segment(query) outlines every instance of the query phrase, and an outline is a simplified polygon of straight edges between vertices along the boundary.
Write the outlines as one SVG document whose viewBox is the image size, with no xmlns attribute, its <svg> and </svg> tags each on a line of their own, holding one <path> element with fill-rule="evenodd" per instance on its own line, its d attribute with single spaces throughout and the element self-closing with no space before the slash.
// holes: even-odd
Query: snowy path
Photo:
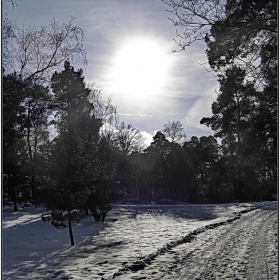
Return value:
<svg viewBox="0 0 280 280">
<path fill-rule="evenodd" d="M 166 280 L 171 279 L 181 280 L 194 279 L 250 279 L 254 280 L 267 279 L 278 279 L 278 239 L 277 234 L 278 222 L 277 211 L 256 210 L 246 214 L 242 218 L 228 224 L 209 229 L 197 235 L 195 240 L 189 243 L 185 243 L 177 246 L 159 256 L 149 265 L 133 274 L 132 272 L 128 271 L 122 275 L 113 278 L 118 280 L 133 279 L 162 279 Z"/>
<path fill-rule="evenodd" d="M 4 280 L 25 279 L 89 279 L 93 280 L 110 279 L 124 280 L 129 279 L 177 279 L 277 279 L 278 242 L 277 231 L 278 227 L 277 202 L 209 205 L 184 205 L 114 206 L 114 210 L 109 214 L 106 223 L 95 224 L 91 218 L 84 220 L 81 225 L 77 225 L 74 232 L 78 244 L 70 249 L 67 230 L 62 231 L 54 229 L 50 224 L 41 222 L 39 210 L 23 209 L 21 213 L 4 213 L 3 224 L 3 261 L 4 267 L 2 276 Z"/>
<path fill-rule="evenodd" d="M 70 257 L 63 261 L 58 272 L 52 275 L 54 279 L 56 275 L 61 279 L 85 279 L 89 277 L 91 279 L 109 279 L 121 269 L 123 269 L 144 257 L 154 253 L 171 241 L 176 240 L 190 233 L 196 228 L 210 224 L 214 221 L 221 221 L 225 219 L 225 214 L 231 216 L 236 213 L 241 209 L 252 209 L 247 205 L 243 206 L 225 205 L 181 205 L 175 206 L 124 206 L 117 210 L 113 215 L 115 220 L 96 236 L 93 236 L 91 240 L 74 249 Z M 122 275 L 119 279 L 124 279 Z"/>
</svg>

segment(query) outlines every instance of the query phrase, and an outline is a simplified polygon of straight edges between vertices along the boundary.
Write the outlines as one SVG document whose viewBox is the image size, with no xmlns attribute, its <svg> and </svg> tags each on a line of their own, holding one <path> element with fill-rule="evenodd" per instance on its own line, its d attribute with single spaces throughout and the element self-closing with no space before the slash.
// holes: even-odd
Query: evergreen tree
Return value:
<svg viewBox="0 0 280 280">
<path fill-rule="evenodd" d="M 179 201 L 189 201 L 189 191 L 190 175 L 189 171 L 190 169 L 182 147 L 178 143 L 171 142 L 169 145 L 170 152 L 168 154 L 166 159 L 167 163 L 168 181 L 168 189 L 165 199 L 173 199 Z"/>
<path fill-rule="evenodd" d="M 84 206 L 90 194 L 95 192 L 94 182 L 99 177 L 100 173 L 97 154 L 98 148 L 99 130 L 101 126 L 101 122 L 92 114 L 91 109 L 92 105 L 88 101 L 89 90 L 85 87 L 82 70 L 75 71 L 69 62 L 65 62 L 65 69 L 60 73 L 55 72 L 52 78 L 52 88 L 54 95 L 54 108 L 56 111 L 56 124 L 58 136 L 52 141 L 50 150 L 48 176 L 48 183 L 43 191 L 47 208 L 51 211 L 51 216 L 44 220 L 50 220 L 54 226 L 61 227 L 69 227 L 71 246 L 75 245 L 72 230 L 72 222 L 77 221 L 84 217 Z"/>
<path fill-rule="evenodd" d="M 239 0 L 218 1 L 214 0 L 206 1 L 191 1 L 165 0 L 174 16 L 172 20 L 178 30 L 180 41 L 177 42 L 182 50 L 196 41 L 201 40 L 205 42 L 207 46 L 206 52 L 210 66 L 218 75 L 221 86 L 221 93 L 212 106 L 213 118 L 204 118 L 201 122 L 209 126 L 216 132 L 216 136 L 222 138 L 223 156 L 227 170 L 226 174 L 231 180 L 237 200 L 242 200 L 268 198 L 276 192 L 277 178 L 277 131 L 278 117 L 277 80 L 278 54 L 277 50 L 278 42 L 278 9 L 276 0 L 263 1 Z"/>
<path fill-rule="evenodd" d="M 22 80 L 20 76 L 17 76 L 15 72 L 14 74 L 3 76 L 3 149 L 3 167 L 2 171 L 5 175 L 7 179 L 6 180 L 4 192 L 6 192 L 9 198 L 14 204 L 14 211 L 17 211 L 17 204 L 19 197 L 19 186 L 23 183 L 23 179 L 28 174 L 25 166 L 28 159 L 27 151 L 25 148 L 25 135 L 24 131 L 25 117 L 25 110 L 22 102 L 25 97 L 25 93 L 27 86 Z"/>
<path fill-rule="evenodd" d="M 260 120 L 261 113 L 263 102 L 259 101 L 263 94 L 256 91 L 254 85 L 245 79 L 245 71 L 236 67 L 232 67 L 227 70 L 225 76 L 221 76 L 220 80 L 220 93 L 217 98 L 217 101 L 213 103 L 212 108 L 213 116 L 210 118 L 203 118 L 200 122 L 209 126 L 216 132 L 214 136 L 222 138 L 223 154 L 228 160 L 228 174 L 231 178 L 231 180 L 235 194 L 236 200 L 260 199 L 259 195 L 261 186 L 261 180 L 264 170 L 267 170 L 267 163 L 264 163 L 267 152 L 268 138 L 272 139 L 276 132 L 268 133 L 265 130 L 266 124 L 261 125 Z M 274 125 L 277 118 L 274 113 Z M 267 115 L 275 110 L 270 109 Z M 266 123 L 266 118 L 262 120 Z M 265 135 L 270 135 L 267 139 Z M 270 104 L 274 107 L 276 104 Z"/>
<path fill-rule="evenodd" d="M 169 12 L 173 14 L 170 20 L 175 24 L 177 37 L 176 42 L 182 51 L 198 40 L 204 41 L 207 45 L 207 49 L 208 61 L 212 69 L 216 72 L 225 72 L 229 64 L 234 64 L 246 70 L 246 75 L 255 81 L 257 84 L 265 82 L 267 75 L 267 67 L 262 67 L 265 62 L 261 58 L 264 50 L 269 46 L 274 46 L 270 51 L 270 55 L 265 64 L 269 65 L 277 59 L 278 13 L 277 0 L 271 0 L 212 0 L 207 1 L 201 0 L 191 1 L 171 0 L 163 0 L 169 7 Z"/>
<path fill-rule="evenodd" d="M 41 165 L 38 161 L 38 149 L 40 145 L 44 145 L 45 142 L 48 141 L 49 135 L 49 117 L 51 113 L 49 109 L 51 98 L 50 94 L 49 89 L 35 83 L 29 80 L 25 83 L 28 83 L 28 89 L 25 93 L 26 95 L 24 100 L 22 100 L 22 106 L 24 106 L 25 112 L 25 123 L 24 125 L 26 148 L 28 152 L 28 165 L 27 165 L 30 178 L 30 182 L 32 193 L 32 199 L 36 202 L 36 189 L 39 184 L 40 186 L 40 180 L 38 172 L 38 167 Z"/>
<path fill-rule="evenodd" d="M 188 170 L 185 171 L 189 173 L 189 188 L 191 191 L 190 196 L 191 202 L 200 202 L 213 201 L 213 192 L 219 193 L 217 189 L 219 184 L 220 179 L 217 170 L 217 165 L 219 158 L 219 151 L 220 149 L 216 139 L 212 136 L 203 136 L 199 138 L 194 136 L 192 136 L 190 140 L 185 142 L 183 146 L 183 150 L 187 161 Z"/>
</svg>

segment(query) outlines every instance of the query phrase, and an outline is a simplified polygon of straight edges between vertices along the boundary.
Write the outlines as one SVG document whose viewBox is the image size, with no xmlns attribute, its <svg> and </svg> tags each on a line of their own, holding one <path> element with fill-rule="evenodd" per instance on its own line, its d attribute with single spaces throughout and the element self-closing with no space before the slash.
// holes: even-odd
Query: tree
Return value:
<svg viewBox="0 0 280 280">
<path fill-rule="evenodd" d="M 12 64 L 13 60 L 13 58 L 11 55 L 12 50 L 11 49 L 10 41 L 14 40 L 15 38 L 15 22 L 12 21 L 7 18 L 7 16 L 4 16 L 2 22 L 2 56 L 3 66 Z M 4 67 L 3 67 L 4 69 L 6 68 Z"/>
<path fill-rule="evenodd" d="M 222 24 L 219 20 L 212 26 L 211 31 L 212 40 L 208 44 L 207 54 L 209 63 L 212 69 L 216 71 L 224 71 L 229 64 L 234 64 L 246 70 L 247 79 L 254 81 L 257 87 L 263 87 L 267 74 L 267 67 L 261 67 L 265 64 L 267 66 L 275 61 L 277 54 L 276 48 L 277 44 L 277 28 L 278 24 L 277 17 L 277 1 L 273 0 L 267 1 L 260 0 L 256 1 L 228 1 L 226 7 L 226 18 Z M 269 58 L 265 61 L 262 58 L 262 51 L 268 46 L 275 45 L 274 49 L 271 49 Z"/>
<path fill-rule="evenodd" d="M 19 186 L 31 186 L 33 199 L 35 199 L 35 188 L 39 165 L 37 160 L 39 147 L 44 142 L 48 141 L 48 120 L 50 95 L 47 88 L 43 88 L 50 82 L 51 75 L 55 69 L 59 69 L 63 64 L 66 58 L 76 62 L 80 60 L 84 63 L 86 63 L 85 51 L 83 46 L 84 38 L 84 30 L 79 27 L 74 25 L 72 17 L 68 22 L 60 23 L 53 18 L 49 25 L 38 29 L 34 27 L 27 27 L 20 28 L 17 23 L 10 20 L 7 15 L 7 10 L 11 5 L 14 10 L 17 0 L 4 0 L 4 13 L 2 29 L 3 35 L 3 71 L 7 78 L 5 81 L 5 108 L 9 108 L 13 107 L 14 112 L 7 110 L 4 115 L 5 129 L 5 162 L 10 161 L 12 155 L 11 148 L 14 150 L 13 160 L 14 164 L 12 169 L 17 173 L 15 165 L 24 160 L 25 164 L 21 164 L 21 175 L 7 177 Z M 15 185 L 13 188 L 19 195 L 23 193 L 16 190 Z M 16 194 L 14 194 L 14 201 L 16 209 Z M 13 118 L 14 124 L 9 123 Z M 15 82 L 11 82 L 11 77 Z M 15 112 L 17 116 L 12 116 Z M 8 173 L 12 173 L 11 168 Z M 15 157 L 19 157 L 17 161 Z"/>
<path fill-rule="evenodd" d="M 99 176 L 94 181 L 95 190 L 91 194 L 86 202 L 86 205 L 90 210 L 94 218 L 97 222 L 105 220 L 106 215 L 112 208 L 110 204 L 110 198 L 111 192 L 115 184 L 114 184 L 117 174 L 118 152 L 115 147 L 111 145 L 110 141 L 104 137 L 100 137 L 98 142 L 97 153 Z"/>
<path fill-rule="evenodd" d="M 226 153 L 230 155 L 230 168 L 232 172 L 232 182 L 235 193 L 236 199 L 241 199 L 239 180 L 240 174 L 240 167 L 239 162 L 237 159 L 237 147 L 242 138 L 241 134 L 242 132 L 241 127 L 244 123 L 242 124 L 248 115 L 243 115 L 243 104 L 246 105 L 242 97 L 244 96 L 245 91 L 243 85 L 245 74 L 241 69 L 235 68 L 227 71 L 226 75 L 220 79 L 221 88 L 220 86 L 221 93 L 218 97 L 216 102 L 213 103 L 212 107 L 212 111 L 214 115 L 210 118 L 202 118 L 201 123 L 211 127 L 216 132 L 215 136 L 224 140 L 223 143 L 227 149 Z"/>
<path fill-rule="evenodd" d="M 48 89 L 36 84 L 31 80 L 23 82 L 22 78 L 15 73 L 3 76 L 3 112 L 4 156 L 5 166 L 4 171 L 11 180 L 11 176 L 18 179 L 17 186 L 21 185 L 21 195 L 22 199 L 30 200 L 31 196 L 35 200 L 35 182 L 37 162 L 37 153 L 38 147 L 48 133 L 47 129 L 48 121 L 47 119 L 48 115 L 47 109 L 49 97 Z M 21 164 L 21 175 L 19 175 L 16 165 L 24 160 L 24 164 Z M 17 199 L 14 194 L 13 199 L 16 206 Z M 22 196 L 23 192 L 25 192 L 26 196 Z M 9 179 L 7 183 L 9 186 Z"/>
<path fill-rule="evenodd" d="M 39 82 L 49 82 L 52 74 L 54 70 L 58 69 L 63 65 L 64 61 L 70 59 L 74 62 L 81 61 L 86 64 L 86 56 L 83 44 L 84 40 L 84 30 L 73 24 L 74 19 L 72 18 L 67 22 L 63 22 L 61 23 L 53 19 L 48 26 L 44 26 L 40 29 L 36 29 L 35 27 L 23 27 L 21 30 L 16 24 L 5 17 L 3 28 L 3 39 L 4 53 L 3 66 L 6 72 L 9 73 L 16 72 L 21 75 L 24 81 L 36 79 Z"/>
<path fill-rule="evenodd" d="M 277 8 L 277 1 L 273 0 L 265 1 L 261 0 L 253 1 L 241 0 L 219 1 L 214 0 L 206 1 L 190 1 L 170 0 L 164 2 L 171 8 L 172 20 L 177 29 L 178 43 L 181 51 L 197 41 L 204 41 L 207 47 L 206 51 L 209 64 L 213 71 L 217 73 L 221 84 L 222 93 L 212 105 L 213 116 L 211 119 L 203 118 L 201 122 L 209 126 L 215 131 L 217 137 L 222 137 L 223 150 L 228 160 L 228 172 L 234 186 L 236 196 L 241 199 L 246 199 L 254 193 L 256 199 L 260 189 L 267 185 L 274 185 L 268 188 L 275 191 L 275 176 L 276 151 L 277 103 L 277 80 L 275 75 L 278 63 L 277 56 L 277 37 L 278 31 Z M 246 180 L 246 173 L 250 174 L 250 184 Z M 258 177 L 257 181 L 251 180 Z"/>
<path fill-rule="evenodd" d="M 138 203 L 139 199 L 140 201 L 140 194 L 145 192 L 145 188 L 147 183 L 146 178 L 147 173 L 145 161 L 144 156 L 143 158 L 144 154 L 145 153 L 133 152 L 127 156 L 127 167 L 131 176 L 132 177 L 134 181 L 132 185 L 135 186 L 135 190 L 133 187 L 133 194 L 137 194 L 134 197 Z"/>
<path fill-rule="evenodd" d="M 210 118 L 202 118 L 201 123 L 211 127 L 216 132 L 214 136 L 222 138 L 223 153 L 228 159 L 228 173 L 231 178 L 235 194 L 236 199 L 241 200 L 245 200 L 253 198 L 256 199 L 255 195 L 260 192 L 260 176 L 265 165 L 262 164 L 266 153 L 267 139 L 263 138 L 264 134 L 263 127 L 255 120 L 260 118 L 260 104 L 259 97 L 263 95 L 256 91 L 254 85 L 246 80 L 245 75 L 245 71 L 236 67 L 232 67 L 227 70 L 225 76 L 221 76 L 219 81 L 221 85 L 217 101 L 213 103 L 212 108 L 213 116 Z M 259 180 L 247 180 L 249 174 Z M 247 169 L 247 174 L 243 171 Z"/>
<path fill-rule="evenodd" d="M 186 157 L 184 151 L 180 145 L 176 143 L 172 142 L 169 145 L 169 152 L 167 155 L 166 162 L 167 168 L 168 190 L 165 199 L 174 199 L 177 201 L 189 201 L 190 193 L 189 195 L 191 176 L 190 171 L 190 167 Z"/>
<path fill-rule="evenodd" d="M 258 87 L 263 87 L 268 74 L 267 70 L 269 65 L 274 63 L 277 57 L 277 36 L 278 32 L 277 5 L 277 0 L 271 0 L 267 1 L 261 0 L 254 1 L 242 0 L 230 0 L 226 1 L 216 0 L 205 1 L 201 0 L 197 1 L 163 0 L 171 9 L 169 12 L 173 15 L 170 19 L 177 28 L 177 37 L 180 39 L 176 41 L 181 51 L 192 44 L 197 41 L 204 41 L 208 47 L 206 51 L 209 64 L 215 72 L 225 72 L 229 64 L 233 64 L 246 70 L 246 75 L 249 79 L 254 81 Z M 264 49 L 269 49 L 269 55 L 265 61 L 262 57 Z"/>
<path fill-rule="evenodd" d="M 25 121 L 24 125 L 26 148 L 28 152 L 28 165 L 29 171 L 30 181 L 32 192 L 32 199 L 36 201 L 36 187 L 37 171 L 38 163 L 37 159 L 38 155 L 38 147 L 46 142 L 48 138 L 49 134 L 49 117 L 51 113 L 50 108 L 51 99 L 51 95 L 48 88 L 42 86 L 34 83 L 32 80 L 25 81 L 28 85 L 28 90 L 26 90 L 25 95 L 21 102 L 21 103 L 24 108 L 25 112 Z"/>
<path fill-rule="evenodd" d="M 127 124 L 127 126 L 124 122 L 120 122 L 122 123 L 116 127 L 117 130 L 115 134 L 115 142 L 117 147 L 127 155 L 133 152 L 140 152 L 144 149 L 144 145 L 142 141 L 142 135 L 139 130 L 138 130 L 131 125 L 132 124 Z"/>
<path fill-rule="evenodd" d="M 186 165 L 188 168 L 186 173 L 188 174 L 189 197 L 190 201 L 195 202 L 205 202 L 211 200 L 211 196 L 210 189 L 213 180 L 219 185 L 216 180 L 217 172 L 215 169 L 216 164 L 219 157 L 218 155 L 219 147 L 217 141 L 212 135 L 207 137 L 205 136 L 199 137 L 192 136 L 190 140 L 184 143 L 183 148 L 184 154 L 186 158 Z"/>
<path fill-rule="evenodd" d="M 101 136 L 106 135 L 106 130 L 109 126 L 109 131 L 111 127 L 115 127 L 118 119 L 117 116 L 117 108 L 116 106 L 112 104 L 112 102 L 110 98 L 104 98 L 100 89 L 97 89 L 92 86 L 90 88 L 89 102 L 93 104 L 93 113 L 96 117 L 97 118 L 101 120 L 104 127 L 101 131 Z"/>
<path fill-rule="evenodd" d="M 185 1 L 177 0 L 161 0 L 169 6 L 170 10 L 168 10 L 173 16 L 169 18 L 176 28 L 176 33 L 179 38 L 178 44 L 182 51 L 196 41 L 203 41 L 207 43 L 215 39 L 215 33 L 210 32 L 212 27 L 222 28 L 226 29 L 226 28 L 239 32 L 243 32 L 244 35 L 248 35 L 248 31 L 251 31 L 253 37 L 260 31 L 267 31 L 277 34 L 277 1 L 273 0 L 265 1 L 261 0 L 253 1 L 240 0 L 242 1 L 232 0 L 224 1 L 218 0 L 200 1 L 194 0 Z M 248 37 L 244 37 L 240 40 L 242 36 L 231 42 L 241 44 L 245 42 Z"/>
<path fill-rule="evenodd" d="M 169 147 L 170 142 L 166 139 L 165 135 L 159 130 L 152 139 L 154 140 L 148 148 L 144 151 L 146 155 L 146 159 L 147 169 L 149 170 L 149 174 L 150 198 L 150 202 L 154 193 L 155 196 L 154 199 L 163 196 L 167 192 L 168 180 L 167 160 L 167 156 L 170 151 L 170 145 Z"/>
<path fill-rule="evenodd" d="M 84 217 L 84 207 L 91 193 L 95 193 L 95 187 L 94 182 L 98 179 L 101 172 L 99 168 L 98 156 L 98 150 L 99 130 L 101 126 L 101 122 L 92 113 L 92 104 L 88 101 L 89 91 L 85 86 L 82 70 L 75 71 L 67 60 L 64 65 L 65 69 L 61 73 L 55 72 L 52 78 L 52 88 L 54 95 L 53 109 L 56 110 L 55 121 L 57 128 L 58 136 L 53 140 L 49 158 L 48 183 L 44 190 L 45 202 L 48 209 L 52 211 L 50 217 L 46 219 L 52 222 L 53 226 L 62 227 L 68 226 L 71 244 L 74 245 L 74 240 L 72 230 L 72 222 L 77 221 Z"/>
<path fill-rule="evenodd" d="M 47 209 L 51 211 L 51 215 L 43 215 L 41 220 L 51 222 L 54 227 L 61 228 L 68 227 L 71 247 L 74 245 L 74 240 L 72 228 L 72 223 L 77 222 L 83 218 L 85 218 L 84 212 L 81 207 L 86 200 L 90 193 L 91 189 L 82 184 L 80 180 L 77 168 L 77 165 L 73 164 L 75 159 L 72 153 L 73 152 L 77 155 L 77 151 L 70 152 L 74 145 L 74 143 L 67 136 L 64 132 L 60 137 L 52 141 L 52 146 L 47 172 L 49 176 L 42 190 L 43 202 L 46 206 Z"/>
<path fill-rule="evenodd" d="M 209 29 L 218 21 L 223 22 L 226 18 L 226 14 L 225 7 L 222 1 L 216 0 L 205 1 L 199 0 L 200 1 L 194 0 L 185 1 L 179 0 L 161 0 L 169 6 L 170 10 L 167 11 L 173 15 L 169 18 L 176 28 L 176 34 L 179 40 L 175 40 L 182 51 L 189 46 L 197 41 L 203 41 L 207 40 Z"/>
<path fill-rule="evenodd" d="M 198 138 L 194 136 L 188 141 L 185 142 L 183 149 L 188 160 L 190 171 L 196 178 L 191 177 L 193 186 L 191 186 L 194 193 L 192 198 L 200 202 L 204 201 L 215 202 L 221 202 L 226 197 L 224 193 L 223 184 L 224 186 L 223 178 L 220 173 L 220 166 L 218 166 L 221 155 L 220 154 L 220 148 L 217 142 L 217 140 L 211 135 L 207 137 L 205 136 Z"/>
<path fill-rule="evenodd" d="M 102 166 L 102 171 L 99 179 L 95 183 L 96 189 L 95 193 L 90 195 L 87 205 L 89 205 L 91 213 L 93 214 L 95 221 L 104 221 L 106 215 L 112 208 L 110 204 L 110 201 L 115 198 L 118 192 L 115 182 L 120 180 L 123 176 L 121 170 L 125 170 L 125 161 L 122 154 L 116 146 L 116 138 L 118 118 L 117 113 L 117 107 L 113 105 L 110 98 L 104 98 L 100 89 L 96 89 L 91 85 L 90 90 L 89 100 L 92 105 L 92 113 L 100 120 L 102 125 L 99 131 L 99 135 L 100 137 L 98 145 L 98 153 L 99 165 Z"/>
<path fill-rule="evenodd" d="M 183 143 L 186 137 L 186 135 L 184 131 L 183 124 L 179 121 L 171 121 L 173 122 L 168 121 L 164 126 L 163 132 L 166 137 L 170 139 L 172 143 L 179 143 L 179 144 Z"/>
<path fill-rule="evenodd" d="M 25 97 L 25 93 L 29 85 L 23 82 L 21 78 L 14 74 L 3 76 L 3 149 L 3 172 L 7 177 L 7 184 L 6 182 L 7 189 L 3 192 L 7 192 L 9 197 L 14 202 L 14 211 L 17 211 L 17 202 L 19 198 L 19 187 L 26 175 L 28 175 L 26 168 L 25 168 L 28 156 L 27 151 L 25 148 L 25 143 L 24 139 L 25 135 L 24 131 L 25 121 L 25 110 L 22 101 Z"/>
</svg>

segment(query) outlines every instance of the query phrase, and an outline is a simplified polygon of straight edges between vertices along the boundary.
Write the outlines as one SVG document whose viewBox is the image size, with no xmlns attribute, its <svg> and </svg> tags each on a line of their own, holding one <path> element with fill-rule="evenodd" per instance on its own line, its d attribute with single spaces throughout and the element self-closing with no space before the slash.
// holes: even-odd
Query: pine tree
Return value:
<svg viewBox="0 0 280 280">
<path fill-rule="evenodd" d="M 71 246 L 75 245 L 72 230 L 72 223 L 85 217 L 84 206 L 90 194 L 95 191 L 94 182 L 98 177 L 100 173 L 97 154 L 98 148 L 99 130 L 101 126 L 101 122 L 92 114 L 92 104 L 88 101 L 89 91 L 85 86 L 82 74 L 82 70 L 75 71 L 69 62 L 65 62 L 65 69 L 60 73 L 55 72 L 52 78 L 52 88 L 54 95 L 54 99 L 53 108 L 56 112 L 56 117 L 57 137 L 52 141 L 49 159 L 48 179 L 48 183 L 43 191 L 47 208 L 51 211 L 51 216 L 42 219 L 51 221 L 54 226 L 62 228 L 67 226 L 69 231 Z"/>
<path fill-rule="evenodd" d="M 4 192 L 8 194 L 9 199 L 14 202 L 14 211 L 17 211 L 17 204 L 19 197 L 19 186 L 23 183 L 23 179 L 27 174 L 25 167 L 28 160 L 27 156 L 27 152 L 25 148 L 24 130 L 25 118 L 25 110 L 22 102 L 25 97 L 25 92 L 27 87 L 26 83 L 23 83 L 22 79 L 14 73 L 3 77 L 3 150 L 3 173 L 7 177 Z"/>
</svg>

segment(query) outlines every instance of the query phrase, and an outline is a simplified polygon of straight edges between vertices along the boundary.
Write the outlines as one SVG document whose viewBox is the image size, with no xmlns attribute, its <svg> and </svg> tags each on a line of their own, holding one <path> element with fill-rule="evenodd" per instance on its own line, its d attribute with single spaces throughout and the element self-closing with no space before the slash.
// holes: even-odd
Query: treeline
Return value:
<svg viewBox="0 0 280 280">
<path fill-rule="evenodd" d="M 164 133 L 158 131 L 154 137 L 150 146 L 141 153 L 134 152 L 128 155 L 118 153 L 119 157 L 120 166 L 116 165 L 118 169 L 116 180 L 112 187 L 116 190 L 115 194 L 118 201 L 137 203 L 170 203 L 174 202 L 201 203 L 211 203 L 255 201 L 268 200 L 273 199 L 273 194 L 277 194 L 277 175 L 276 162 L 271 162 L 271 169 L 269 169 L 269 162 L 264 159 L 268 155 L 263 152 L 263 158 L 257 158 L 251 165 L 249 157 L 253 157 L 255 151 L 242 152 L 240 155 L 236 153 L 232 154 L 230 152 L 231 147 L 227 143 L 218 144 L 216 138 L 212 136 L 192 137 L 181 145 L 175 142 L 168 141 Z M 239 149 L 246 149 L 239 144 Z M 257 150 L 258 155 L 262 152 Z"/>
<path fill-rule="evenodd" d="M 190 1 L 162 0 L 169 6 L 168 11 L 172 13 L 171 20 L 176 28 L 176 41 L 181 51 L 198 41 L 206 43 L 206 52 L 211 72 L 216 75 L 220 85 L 216 100 L 212 105 L 212 117 L 203 119 L 199 122 L 208 126 L 215 132 L 214 136 L 221 139 L 222 162 L 220 170 L 226 170 L 232 186 L 234 195 L 237 200 L 262 199 L 270 199 L 272 193 L 276 193 L 278 180 L 277 159 L 278 97 L 278 4 L 276 0 L 265 1 L 261 0 L 254 1 L 242 0 L 218 1 L 214 0 L 204 1 Z"/>
<path fill-rule="evenodd" d="M 161 131 L 156 132 L 152 142 L 148 147 L 144 147 L 140 132 L 130 124 L 118 124 L 116 108 L 108 100 L 102 99 L 100 91 L 87 88 L 81 70 L 76 71 L 66 60 L 64 70 L 53 74 L 50 89 L 30 81 L 23 81 L 20 76 L 13 74 L 3 75 L 3 163 L 4 185 L 3 192 L 5 199 L 14 202 L 14 210 L 18 209 L 16 202 L 32 200 L 45 203 L 51 209 L 63 208 L 65 203 L 70 208 L 90 208 L 97 221 L 102 219 L 102 213 L 110 210 L 110 202 L 114 201 L 146 203 L 160 203 L 175 201 L 197 203 L 212 203 L 271 199 L 276 192 L 277 183 L 276 146 L 277 134 L 269 122 L 261 129 L 257 129 L 265 121 L 261 114 L 268 115 L 272 107 L 258 113 L 256 106 L 250 110 L 249 89 L 254 97 L 252 104 L 256 104 L 257 95 L 253 88 L 242 86 L 241 71 L 229 72 L 230 77 L 221 79 L 221 92 L 214 105 L 216 110 L 223 110 L 223 118 L 203 118 L 201 122 L 217 126 L 223 126 L 223 133 L 218 134 L 222 138 L 220 145 L 214 136 L 192 137 L 187 141 L 180 121 L 167 122 Z M 237 102 L 233 97 L 238 92 L 240 97 Z M 232 92 L 233 82 L 236 89 Z M 242 96 L 243 90 L 248 95 Z"/>
</svg>

